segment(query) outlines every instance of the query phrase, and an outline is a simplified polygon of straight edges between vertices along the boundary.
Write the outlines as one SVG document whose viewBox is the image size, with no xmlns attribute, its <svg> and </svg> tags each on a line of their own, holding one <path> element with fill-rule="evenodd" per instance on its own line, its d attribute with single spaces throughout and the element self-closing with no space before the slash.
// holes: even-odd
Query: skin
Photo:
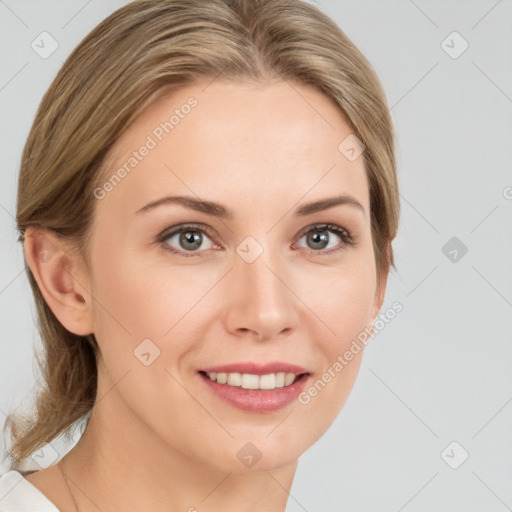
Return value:
<svg viewBox="0 0 512 512">
<path fill-rule="evenodd" d="M 96 203 L 91 245 L 91 269 L 87 269 L 78 255 L 50 232 L 29 229 L 25 243 L 26 258 L 49 306 L 63 325 L 76 334 L 94 333 L 101 349 L 98 365 L 98 398 L 85 434 L 61 461 L 81 512 L 125 510 L 178 511 L 284 511 L 300 455 L 324 434 L 341 410 L 356 380 L 363 350 L 306 406 L 296 401 L 276 412 L 260 413 L 233 408 L 210 391 L 197 372 L 206 366 L 245 361 L 287 361 L 309 369 L 311 385 L 346 351 L 357 335 L 374 322 L 382 305 L 389 268 L 377 277 L 371 236 L 368 183 L 362 157 L 350 162 L 337 147 L 352 130 L 330 99 L 309 86 L 281 81 L 235 82 L 216 80 L 205 89 L 206 82 L 188 86 L 154 102 L 115 144 L 116 164 L 111 167 L 108 177 L 140 147 L 155 128 L 193 95 L 199 103 L 110 193 Z M 173 204 L 135 215 L 148 202 L 170 195 L 188 195 L 220 203 L 234 211 L 233 220 L 221 219 Z M 55 465 L 26 477 L 64 512 L 76 510 L 62 476 Z M 194 251 L 176 235 L 160 243 L 157 236 L 169 227 L 190 222 L 211 227 L 212 234 L 203 233 L 202 245 Z M 351 205 L 341 205 L 303 217 L 293 215 L 300 204 L 347 193 L 362 204 L 364 213 Z M 349 247 L 335 232 L 321 231 L 330 238 L 328 248 L 318 248 L 301 229 L 328 222 L 348 229 L 358 244 Z M 147 367 L 134 355 L 134 349 L 147 337 L 160 349 L 160 355 Z M 250 235 L 264 250 L 250 265 L 235 250 Z M 243 466 L 236 453 L 250 440 L 263 456 L 251 469 Z M 186 257 L 164 250 L 166 246 L 190 255 Z M 339 247 L 329 255 L 317 252 Z M 41 250 L 52 257 L 40 259 Z"/>
</svg>

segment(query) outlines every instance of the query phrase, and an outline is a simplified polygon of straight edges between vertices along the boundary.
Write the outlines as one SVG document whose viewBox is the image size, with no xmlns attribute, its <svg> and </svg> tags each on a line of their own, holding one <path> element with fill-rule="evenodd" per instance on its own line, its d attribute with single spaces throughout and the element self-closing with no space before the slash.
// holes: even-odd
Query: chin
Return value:
<svg viewBox="0 0 512 512">
<path fill-rule="evenodd" d="M 237 441 L 231 440 L 229 449 L 225 447 L 223 451 L 215 460 L 222 461 L 222 470 L 240 473 L 247 473 L 257 471 L 269 471 L 276 470 L 285 466 L 296 465 L 300 456 L 307 448 L 306 446 L 302 451 L 298 449 L 300 444 L 299 439 L 294 439 L 288 436 L 285 442 L 278 438 L 271 440 L 272 434 L 266 440 L 265 438 L 271 430 L 266 429 L 265 434 L 258 436 L 236 436 Z M 225 458 L 228 452 L 233 453 L 233 457 Z M 221 467 L 219 463 L 217 467 Z"/>
</svg>

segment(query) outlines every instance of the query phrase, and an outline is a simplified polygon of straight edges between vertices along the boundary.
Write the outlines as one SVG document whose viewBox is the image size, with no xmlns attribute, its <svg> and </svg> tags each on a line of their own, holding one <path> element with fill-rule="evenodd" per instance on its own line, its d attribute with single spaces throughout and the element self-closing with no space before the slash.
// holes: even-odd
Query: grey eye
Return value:
<svg viewBox="0 0 512 512">
<path fill-rule="evenodd" d="M 340 243 L 340 240 L 336 241 L 336 238 L 341 239 L 341 237 L 335 233 L 328 229 L 314 229 L 304 235 L 301 239 L 306 238 L 307 247 L 312 249 L 319 250 L 329 249 L 334 247 Z M 335 241 L 332 245 L 328 245 L 331 240 Z M 334 235 L 334 238 L 331 236 Z"/>
<path fill-rule="evenodd" d="M 201 248 L 204 241 L 209 239 L 205 233 L 201 230 L 196 228 L 182 228 L 166 236 L 162 239 L 177 249 L 183 250 L 187 252 L 194 252 Z M 204 249 L 211 248 L 209 247 L 202 247 Z M 175 237 L 174 243 L 171 243 Z"/>
</svg>

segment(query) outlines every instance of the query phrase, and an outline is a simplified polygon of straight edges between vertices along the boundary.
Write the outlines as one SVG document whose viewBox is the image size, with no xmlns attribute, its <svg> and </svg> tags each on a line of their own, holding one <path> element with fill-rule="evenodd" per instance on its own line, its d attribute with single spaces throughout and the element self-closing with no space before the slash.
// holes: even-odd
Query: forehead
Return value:
<svg viewBox="0 0 512 512">
<path fill-rule="evenodd" d="M 125 168 L 122 179 L 108 195 L 105 202 L 112 202 L 122 194 L 124 205 L 138 205 L 155 199 L 167 192 L 191 193 L 205 198 L 222 200 L 244 196 L 270 200 L 272 194 L 288 195 L 297 201 L 308 192 L 308 199 L 345 192 L 355 196 L 368 209 L 368 190 L 363 156 L 351 161 L 340 151 L 339 145 L 353 132 L 341 112 L 330 98 L 309 86 L 285 81 L 260 82 L 238 82 L 217 80 L 189 85 L 165 95 L 154 102 L 136 119 L 114 146 L 110 165 L 106 174 L 107 179 L 121 168 Z"/>
</svg>

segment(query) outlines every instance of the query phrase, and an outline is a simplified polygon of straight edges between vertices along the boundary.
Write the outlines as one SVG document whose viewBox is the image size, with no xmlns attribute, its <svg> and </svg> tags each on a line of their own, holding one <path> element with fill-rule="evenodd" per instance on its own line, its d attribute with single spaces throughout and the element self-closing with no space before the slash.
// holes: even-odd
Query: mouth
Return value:
<svg viewBox="0 0 512 512">
<path fill-rule="evenodd" d="M 304 388 L 311 373 L 302 367 L 285 363 L 271 363 L 264 365 L 257 365 L 253 363 L 239 363 L 241 364 L 218 366 L 197 371 L 201 379 L 212 392 L 226 403 L 237 408 L 258 413 L 272 412 L 285 407 L 293 403 Z"/>
<path fill-rule="evenodd" d="M 257 374 L 233 372 L 213 372 L 199 371 L 200 374 L 214 382 L 225 385 L 250 390 L 272 390 L 287 387 L 307 377 L 309 372 L 300 373 L 282 372 L 262 374 Z"/>
</svg>

